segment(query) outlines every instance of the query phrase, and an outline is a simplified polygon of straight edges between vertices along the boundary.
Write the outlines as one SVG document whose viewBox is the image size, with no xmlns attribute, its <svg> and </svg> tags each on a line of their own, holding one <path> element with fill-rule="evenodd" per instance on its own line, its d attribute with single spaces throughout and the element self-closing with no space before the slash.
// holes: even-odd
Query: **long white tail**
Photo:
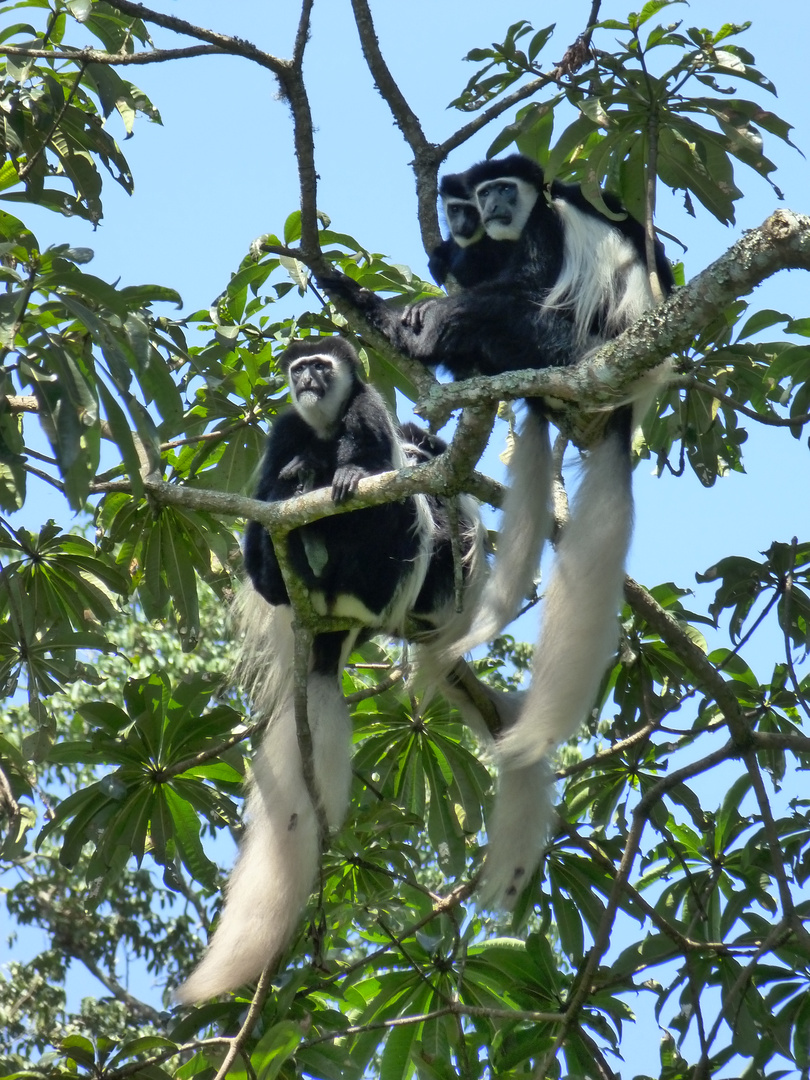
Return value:
<svg viewBox="0 0 810 1080">
<path fill-rule="evenodd" d="M 576 730 L 594 703 L 600 681 L 616 648 L 618 636 L 617 613 L 620 604 L 626 556 L 632 530 L 633 511 L 629 454 L 624 436 L 614 433 L 590 452 L 566 530 L 559 546 L 549 586 L 545 592 L 541 633 L 534 657 L 532 681 L 516 723 L 507 730 L 497 744 L 501 763 L 500 783 L 488 836 L 489 842 L 480 891 L 482 902 L 510 909 L 537 866 L 547 840 L 552 816 L 551 799 L 553 777 L 548 759 L 550 753 Z"/>
<path fill-rule="evenodd" d="M 478 898 L 481 905 L 506 909 L 511 908 L 537 865 L 548 841 L 553 814 L 552 799 L 554 777 L 552 767 L 546 758 L 512 769 L 501 764 L 495 807 L 487 825 L 488 837 L 488 852 L 478 890 Z M 466 681 L 462 684 L 449 679 L 442 688 L 445 696 L 459 708 L 465 721 L 498 755 L 502 737 L 493 740 L 491 730 L 478 709 Z M 516 723 L 525 705 L 527 691 L 499 691 L 478 679 L 475 693 L 491 702 L 505 733 Z"/>
<path fill-rule="evenodd" d="M 559 546 L 548 588 L 544 595 L 541 634 L 534 656 L 532 681 L 520 719 L 504 736 L 501 747 L 505 762 L 512 768 L 531 763 L 545 756 L 577 729 L 594 703 L 599 684 L 618 642 L 617 613 L 622 595 L 625 561 L 632 531 L 633 508 L 629 452 L 623 434 L 612 433 L 589 453 L 567 527 Z"/>
<path fill-rule="evenodd" d="M 553 771 L 547 759 L 541 759 L 524 766 L 501 768 L 495 806 L 488 824 L 488 848 L 478 892 L 480 904 L 511 910 L 538 863 L 549 837 L 552 814 Z"/>
<path fill-rule="evenodd" d="M 315 812 L 303 779 L 292 700 L 290 696 L 272 719 L 254 761 L 253 776 L 247 802 L 247 823 L 238 858 L 227 887 L 226 900 L 215 932 L 204 958 L 187 981 L 176 990 L 175 999 L 184 1003 L 197 1002 L 236 988 L 255 977 L 283 951 L 292 936 L 316 878 L 319 860 L 318 827 Z M 348 804 L 351 775 L 351 720 L 336 677 L 312 673 L 308 681 L 308 715 L 313 744 L 315 774 L 330 827 L 341 825 Z"/>
<path fill-rule="evenodd" d="M 508 487 L 502 510 L 502 521 L 495 564 L 482 596 L 474 621 L 468 633 L 453 646 L 454 655 L 460 655 L 493 638 L 515 617 L 522 601 L 531 591 L 544 544 L 550 534 L 553 522 L 551 499 L 552 477 L 552 456 L 547 422 L 531 411 L 527 414 L 508 469 Z"/>
<path fill-rule="evenodd" d="M 242 688 L 250 697 L 253 715 L 258 718 L 275 716 L 284 703 L 292 698 L 293 686 L 294 656 L 294 638 L 292 624 L 292 608 L 284 605 L 276 606 L 270 604 L 248 583 L 244 583 L 238 590 L 231 608 L 230 617 L 238 648 L 232 679 L 233 684 Z"/>
</svg>

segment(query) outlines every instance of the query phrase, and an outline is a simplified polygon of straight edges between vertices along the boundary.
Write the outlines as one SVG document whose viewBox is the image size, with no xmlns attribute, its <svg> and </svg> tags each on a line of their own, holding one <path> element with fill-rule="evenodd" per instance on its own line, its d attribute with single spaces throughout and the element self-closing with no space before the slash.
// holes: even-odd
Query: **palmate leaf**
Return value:
<svg viewBox="0 0 810 1080">
<path fill-rule="evenodd" d="M 780 622 L 797 644 L 807 647 L 807 620 L 810 609 L 807 593 L 800 587 L 799 581 L 807 586 L 809 582 L 808 565 L 810 558 L 808 544 L 798 545 L 794 552 L 792 545 L 774 544 L 765 552 L 766 560 L 760 563 L 744 557 L 733 556 L 725 558 L 696 577 L 699 582 L 722 580 L 709 609 L 716 619 L 723 610 L 732 609 L 730 628 L 733 641 L 739 640 L 745 620 L 755 603 L 763 593 L 770 592 L 780 596 Z M 785 598 L 782 594 L 784 578 L 790 566 L 797 578 L 786 610 Z M 790 622 L 785 619 L 785 610 L 790 612 Z"/>
<path fill-rule="evenodd" d="M 45 625 L 63 618 L 78 629 L 109 620 L 117 611 L 113 597 L 127 594 L 126 576 L 88 540 L 75 534 L 63 533 L 52 519 L 45 524 L 36 537 L 24 529 L 0 532 L 0 548 L 14 553 L 5 557 L 2 575 L 16 575 L 36 617 Z M 5 598 L 0 597 L 0 609 Z"/>
<path fill-rule="evenodd" d="M 65 829 L 60 860 L 74 866 L 87 842 L 96 846 L 86 871 L 88 879 L 103 877 L 106 890 L 131 856 L 139 863 L 147 850 L 166 868 L 178 857 L 193 879 L 212 889 L 216 870 L 201 845 L 199 812 L 218 824 L 236 821 L 235 806 L 209 785 L 214 778 L 232 790 L 243 778 L 229 763 L 213 758 L 207 768 L 193 764 L 199 752 L 210 749 L 240 717 L 232 710 L 219 706 L 210 722 L 204 710 L 210 698 L 211 680 L 201 674 L 179 684 L 174 691 L 166 674 L 158 672 L 147 678 L 129 681 L 124 688 L 126 711 L 106 702 L 91 702 L 79 709 L 83 718 L 97 729 L 88 742 L 77 742 L 66 748 L 68 759 L 118 766 L 115 771 L 63 800 L 39 835 L 38 845 L 54 831 Z M 191 768 L 172 776 L 167 770 L 187 760 Z"/>
</svg>

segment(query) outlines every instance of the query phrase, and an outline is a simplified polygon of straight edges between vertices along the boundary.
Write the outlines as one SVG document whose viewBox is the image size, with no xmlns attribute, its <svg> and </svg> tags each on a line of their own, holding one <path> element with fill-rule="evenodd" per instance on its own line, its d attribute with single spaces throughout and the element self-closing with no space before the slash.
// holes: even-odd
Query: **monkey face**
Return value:
<svg viewBox="0 0 810 1080">
<path fill-rule="evenodd" d="M 481 218 L 477 205 L 474 201 L 457 198 L 447 198 L 444 202 L 444 210 L 447 223 L 453 238 L 460 247 L 464 247 L 479 240 L 484 234 Z"/>
<path fill-rule="evenodd" d="M 345 403 L 357 378 L 354 365 L 337 354 L 315 353 L 296 358 L 289 363 L 287 373 L 293 404 L 296 410 L 318 437 L 327 438 L 333 425 L 342 415 Z"/>
<path fill-rule="evenodd" d="M 294 400 L 305 407 L 314 405 L 324 397 L 333 378 L 333 362 L 330 358 L 316 355 L 295 360 L 289 367 L 288 377 Z"/>
<path fill-rule="evenodd" d="M 536 201 L 539 193 L 535 186 L 517 177 L 504 176 L 485 181 L 476 187 L 474 195 L 485 231 L 493 240 L 514 240 L 518 239 Z"/>
</svg>

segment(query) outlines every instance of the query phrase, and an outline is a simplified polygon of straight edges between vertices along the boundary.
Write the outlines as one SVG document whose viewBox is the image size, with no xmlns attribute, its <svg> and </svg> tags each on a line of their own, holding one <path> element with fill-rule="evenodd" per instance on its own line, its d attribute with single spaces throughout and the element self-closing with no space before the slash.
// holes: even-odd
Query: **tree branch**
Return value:
<svg viewBox="0 0 810 1080">
<path fill-rule="evenodd" d="M 726 681 L 697 645 L 692 641 L 675 618 L 655 601 L 651 594 L 631 578 L 627 577 L 625 581 L 625 597 L 636 614 L 642 616 L 685 665 L 703 690 L 718 706 L 740 751 L 748 749 L 751 744 L 751 732 L 732 685 Z"/>
<path fill-rule="evenodd" d="M 676 384 L 688 389 L 692 388 L 713 398 L 719 402 L 722 407 L 729 407 L 745 416 L 766 426 L 800 428 L 810 422 L 810 412 L 794 417 L 780 417 L 773 413 L 765 414 L 756 411 L 734 397 L 696 377 L 685 377 L 677 380 Z"/>
<path fill-rule="evenodd" d="M 145 22 L 149 22 L 179 34 L 205 41 L 226 53 L 238 55 L 251 60 L 280 76 L 285 73 L 286 62 L 261 50 L 246 40 L 217 32 L 196 25 L 176 16 L 171 16 L 130 0 L 111 0 L 111 5 L 123 13 L 130 15 Z"/>
<path fill-rule="evenodd" d="M 207 55 L 228 55 L 230 51 L 213 45 L 199 45 L 173 49 L 156 49 L 149 51 L 134 53 L 111 53 L 89 47 L 80 49 L 71 49 L 65 46 L 58 50 L 9 45 L 4 43 L 0 47 L 0 55 L 47 59 L 51 61 L 66 61 L 83 65 L 92 63 L 113 66 L 136 66 Z"/>
<path fill-rule="evenodd" d="M 442 240 L 437 217 L 438 169 L 447 154 L 439 147 L 427 141 L 418 118 L 411 108 L 393 77 L 382 55 L 367 0 L 352 0 L 352 7 L 364 57 L 379 92 L 388 105 L 395 122 L 414 154 L 413 167 L 416 179 L 417 213 L 425 251 L 432 251 Z"/>
<path fill-rule="evenodd" d="M 626 887 L 651 810 L 667 792 L 684 781 L 710 769 L 734 755 L 734 743 L 730 742 L 705 757 L 667 775 L 646 791 L 633 810 L 633 818 L 622 856 L 593 945 L 575 978 L 575 988 L 569 1000 L 562 1027 L 554 1043 L 539 1061 L 535 1074 L 539 1079 L 545 1076 L 570 1031 L 578 1022 L 578 1017 L 594 987 L 594 977 L 610 942 L 610 937 L 621 895 Z"/>
<path fill-rule="evenodd" d="M 160 1013 L 144 1002 L 134 997 L 115 978 L 108 974 L 88 955 L 80 950 L 73 950 L 72 955 L 84 965 L 105 987 L 118 1000 L 136 1017 L 143 1021 L 147 1021 L 159 1028 L 163 1025 Z"/>
<path fill-rule="evenodd" d="M 510 1021 L 522 1021 L 542 1024 L 560 1022 L 563 1018 L 562 1013 L 538 1012 L 515 1009 L 505 1009 L 465 1005 L 459 1002 L 450 1002 L 446 1007 L 426 1013 L 351 1026 L 334 1031 L 302 1043 L 302 1048 L 308 1048 L 320 1043 L 375 1030 L 384 1030 L 428 1022 L 449 1015 L 453 1015 Z"/>
<path fill-rule="evenodd" d="M 228 1075 L 237 1056 L 243 1052 L 246 1041 L 250 1036 L 258 1020 L 271 986 L 272 975 L 275 965 L 270 965 L 265 968 L 260 977 L 253 997 L 245 1019 L 238 1033 L 229 1041 L 230 1045 L 221 1065 L 215 1076 L 214 1080 L 224 1080 Z M 249 1066 L 249 1061 L 246 1056 L 246 1062 Z"/>
</svg>

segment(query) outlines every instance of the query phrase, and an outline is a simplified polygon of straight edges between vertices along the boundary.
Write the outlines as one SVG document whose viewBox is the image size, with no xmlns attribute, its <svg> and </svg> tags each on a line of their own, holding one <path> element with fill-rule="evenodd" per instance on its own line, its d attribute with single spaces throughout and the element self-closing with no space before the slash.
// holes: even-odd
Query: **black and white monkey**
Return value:
<svg viewBox="0 0 810 1080">
<path fill-rule="evenodd" d="M 445 241 L 439 261 L 457 281 L 472 283 L 454 296 L 419 301 L 402 311 L 345 278 L 324 280 L 326 289 L 349 297 L 374 327 L 407 355 L 445 368 L 456 378 L 573 364 L 632 324 L 654 301 L 645 254 L 645 231 L 633 218 L 610 219 L 589 203 L 577 187 L 554 182 L 547 191 L 541 167 L 521 155 L 481 162 L 452 180 L 455 196 L 475 205 L 488 243 L 511 245 L 505 268 L 497 258 L 490 278 L 476 247 L 478 233 L 465 224 L 465 235 Z M 532 816 L 530 794 L 520 807 L 511 792 L 518 773 L 535 765 L 576 730 L 593 704 L 604 670 L 615 650 L 624 565 L 632 528 L 630 440 L 633 423 L 630 407 L 618 408 L 603 440 L 586 455 L 583 477 L 545 594 L 540 640 L 535 651 L 532 683 L 520 716 L 501 741 L 501 789 L 489 835 L 490 844 L 482 888 L 484 900 L 511 907 L 539 860 L 536 826 L 528 830 L 520 819 L 547 814 L 547 794 L 538 792 Z M 539 554 L 551 526 L 551 463 L 544 402 L 530 399 L 523 432 L 510 465 L 511 489 L 504 513 L 498 559 L 472 629 L 457 644 L 462 651 L 489 639 L 513 616 L 534 575 Z M 656 272 L 664 293 L 672 287 L 672 273 L 660 244 L 655 244 Z M 620 203 L 604 197 L 611 212 L 623 213 Z"/>
<path fill-rule="evenodd" d="M 514 253 L 515 242 L 494 240 L 485 231 L 478 206 L 465 174 L 447 174 L 440 179 L 439 190 L 443 212 L 450 236 L 436 247 L 429 257 L 429 270 L 439 286 L 451 281 L 463 288 L 469 288 L 494 277 L 506 269 Z"/>
<path fill-rule="evenodd" d="M 421 644 L 421 666 L 426 670 L 443 661 L 447 648 L 470 628 L 487 575 L 486 552 L 486 532 L 481 519 L 478 501 L 469 495 L 462 494 L 450 500 L 430 494 L 425 496 L 432 520 L 432 539 L 429 559 L 422 587 L 409 613 L 406 634 L 409 640 Z M 447 450 L 447 445 L 440 437 L 412 422 L 400 427 L 407 464 L 415 465 L 428 463 Z"/>
<path fill-rule="evenodd" d="M 293 705 L 293 637 L 289 599 L 270 536 L 258 522 L 250 522 L 245 535 L 244 562 L 250 582 L 240 591 L 235 618 L 243 635 L 237 676 L 251 695 L 255 715 L 268 717 L 268 725 L 255 757 L 246 808 L 247 826 L 216 930 L 201 963 L 174 995 L 181 1002 L 199 1001 L 234 988 L 258 975 L 289 943 L 316 878 L 320 852 L 318 821 L 303 778 Z M 433 547 L 434 519 L 425 496 L 418 496 L 315 521 L 289 533 L 289 559 L 318 613 L 357 619 L 356 629 L 316 635 L 311 650 L 307 694 L 315 776 L 330 828 L 340 827 L 347 809 L 351 776 L 351 726 L 341 687 L 342 669 L 359 636 L 381 630 L 399 634 L 423 590 Z M 350 498 L 362 477 L 406 465 L 401 437 L 380 395 L 360 378 L 362 369 L 354 348 L 340 337 L 307 338 L 291 344 L 280 360 L 290 387 L 293 408 L 278 417 L 269 436 L 256 496 L 274 502 L 317 488 L 330 487 L 335 503 Z"/>
</svg>

